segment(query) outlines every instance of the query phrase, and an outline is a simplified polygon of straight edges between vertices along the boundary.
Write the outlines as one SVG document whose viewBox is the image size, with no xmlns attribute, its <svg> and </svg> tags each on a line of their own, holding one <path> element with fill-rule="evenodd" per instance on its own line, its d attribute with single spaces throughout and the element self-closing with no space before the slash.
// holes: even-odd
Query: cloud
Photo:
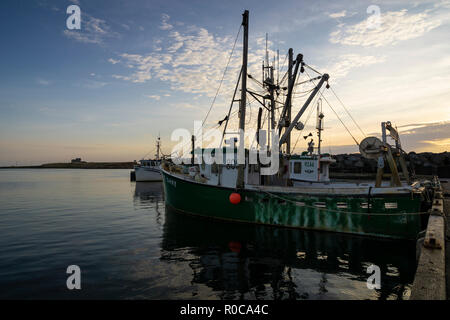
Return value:
<svg viewBox="0 0 450 320">
<path fill-rule="evenodd" d="M 116 60 L 112 58 L 109 58 L 108 61 L 109 62 L 114 65 L 115 64 L 119 63 L 120 61 L 121 60 Z"/>
<path fill-rule="evenodd" d="M 439 147 L 444 146 L 446 147 L 446 150 L 450 150 L 450 138 L 444 138 L 444 139 L 426 140 L 422 141 Z"/>
<path fill-rule="evenodd" d="M 344 77 L 348 74 L 351 69 L 366 66 L 383 62 L 386 60 L 386 56 L 359 55 L 361 54 L 344 54 L 339 56 L 334 61 L 334 62 L 326 68 L 327 72 L 335 79 Z"/>
<path fill-rule="evenodd" d="M 38 111 L 46 114 L 47 113 L 53 112 L 57 111 L 53 108 L 49 108 L 51 107 L 43 106 L 45 107 L 38 108 Z"/>
<path fill-rule="evenodd" d="M 346 10 L 342 10 L 344 11 L 329 14 L 329 17 L 336 19 L 337 18 L 341 18 L 346 16 Z"/>
<path fill-rule="evenodd" d="M 235 40 L 235 36 L 226 36 L 222 37 L 214 35 L 206 29 L 193 26 L 180 26 L 176 28 L 179 24 L 175 23 L 167 32 L 166 39 L 156 39 L 155 43 L 159 46 L 147 54 L 123 53 L 119 55 L 122 63 L 134 71 L 130 74 L 122 75 L 114 74 L 113 78 L 139 83 L 143 83 L 151 79 L 156 79 L 166 82 L 170 85 L 170 89 L 199 95 L 202 94 L 209 97 L 214 96 L 218 87 Z M 232 92 L 241 66 L 240 48 L 240 42 L 238 42 L 228 67 L 227 73 L 221 88 L 221 94 Z M 265 54 L 265 45 L 261 44 L 263 40 L 259 39 L 253 43 L 258 49 L 249 51 L 249 73 L 259 74 L 261 66 L 261 61 Z M 269 49 L 269 56 L 273 57 L 275 52 Z M 168 16 L 163 15 L 163 21 L 167 22 Z"/>
<path fill-rule="evenodd" d="M 405 130 L 399 130 L 402 145 L 407 148 L 414 145 L 414 150 L 407 150 L 410 151 L 414 151 L 418 152 L 425 151 L 432 151 L 437 152 L 450 151 L 450 121 L 439 122 L 404 125 L 398 128 L 408 128 Z"/>
<path fill-rule="evenodd" d="M 193 104 L 187 103 L 179 103 L 175 105 L 176 108 L 183 109 L 202 109 L 200 108 L 199 107 L 199 106 Z"/>
<path fill-rule="evenodd" d="M 170 18 L 170 16 L 166 14 L 162 14 L 162 21 L 160 26 L 158 27 L 162 30 L 169 30 L 173 29 L 173 25 L 169 24 L 168 22 Z"/>
<path fill-rule="evenodd" d="M 159 101 L 161 98 L 161 96 L 157 95 L 145 95 L 146 97 Z"/>
<path fill-rule="evenodd" d="M 91 16 L 87 14 L 83 14 L 83 18 L 81 26 L 81 30 L 64 30 L 64 35 L 67 37 L 83 43 L 102 44 L 104 43 L 105 39 L 109 38 L 118 37 L 119 35 L 118 33 L 111 31 L 111 29 L 105 20 L 99 19 Z"/>
<path fill-rule="evenodd" d="M 417 38 L 441 25 L 442 21 L 438 18 L 424 12 L 413 14 L 408 14 L 408 10 L 404 9 L 399 11 L 390 11 L 380 15 L 379 26 L 374 25 L 375 22 L 373 14 L 365 20 L 352 25 L 339 24 L 336 30 L 331 33 L 329 39 L 331 43 L 369 47 L 377 47 L 396 44 L 400 41 Z"/>
<path fill-rule="evenodd" d="M 48 80 L 40 78 L 39 77 L 36 81 L 39 85 L 46 86 L 50 85 L 51 82 Z"/>
<path fill-rule="evenodd" d="M 450 151 L 450 121 L 444 121 L 440 122 L 420 123 L 415 123 L 403 125 L 397 127 L 400 135 L 401 144 L 403 149 L 408 152 L 441 152 Z M 352 153 L 359 152 L 358 146 L 354 144 L 348 144 L 348 139 L 342 139 L 330 136 L 325 134 L 323 146 L 324 150 L 333 154 L 348 153 Z M 302 137 L 303 134 L 300 134 L 299 142 L 296 148 L 297 153 L 305 150 L 306 144 Z M 381 132 L 368 132 L 368 136 L 376 136 L 381 139 Z M 296 141 L 295 134 L 293 140 Z"/>
<path fill-rule="evenodd" d="M 82 85 L 86 88 L 91 89 L 96 89 L 104 87 L 105 86 L 109 84 L 107 82 L 103 82 L 94 80 L 86 80 L 84 84 Z"/>
<path fill-rule="evenodd" d="M 338 56 L 330 58 L 328 64 L 324 66 L 311 66 L 316 70 L 320 70 L 325 73 L 329 74 L 333 82 L 337 79 L 346 77 L 351 70 L 354 69 L 369 66 L 375 64 L 381 63 L 386 61 L 386 56 L 381 56 L 365 55 L 350 53 L 348 54 L 342 54 Z M 301 87 L 305 90 L 312 88 L 310 83 L 304 83 Z M 317 74 L 309 74 L 312 76 Z"/>
</svg>

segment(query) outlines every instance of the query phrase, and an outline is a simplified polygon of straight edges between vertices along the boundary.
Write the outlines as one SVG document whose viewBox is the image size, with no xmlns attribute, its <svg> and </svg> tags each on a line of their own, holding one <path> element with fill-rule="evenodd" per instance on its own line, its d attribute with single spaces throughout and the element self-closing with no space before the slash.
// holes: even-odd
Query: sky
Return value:
<svg viewBox="0 0 450 320">
<path fill-rule="evenodd" d="M 274 60 L 279 49 L 279 78 L 286 72 L 286 54 L 289 48 L 304 55 L 304 61 L 315 69 L 330 76 L 329 84 L 339 98 L 329 89 L 322 93 L 331 106 L 322 101 L 325 125 L 322 150 L 334 153 L 357 152 L 358 148 L 339 119 L 344 123 L 358 142 L 368 135 L 380 135 L 382 121 L 391 121 L 399 130 L 403 148 L 407 151 L 450 152 L 450 1 L 309 1 L 291 0 L 274 2 L 262 0 L 248 1 L 182 0 L 178 1 L 110 0 L 44 1 L 6 0 L 0 2 L 0 32 L 2 46 L 0 52 L 0 165 L 27 165 L 54 162 L 67 162 L 76 157 L 89 161 L 132 161 L 153 153 L 156 137 L 161 135 L 163 152 L 168 155 L 177 141 L 171 141 L 172 132 L 179 127 L 193 131 L 194 121 L 205 121 L 205 129 L 218 127 L 217 122 L 227 114 L 241 63 L 242 35 L 240 28 L 243 10 L 249 10 L 249 73 L 261 80 L 261 65 L 265 55 L 265 40 L 267 32 L 270 61 Z M 312 105 L 308 121 L 309 109 L 300 120 L 307 125 L 302 132 L 295 131 L 292 138 L 296 153 L 305 150 L 307 146 L 302 136 L 314 131 L 316 106 Z M 81 30 L 67 29 L 67 8 L 73 4 L 78 5 L 81 13 Z M 293 114 L 299 111 L 310 84 L 298 85 L 293 104 Z M 259 104 L 249 98 L 247 121 L 249 126 L 255 123 Z M 317 76 L 308 68 L 300 77 L 299 82 Z M 254 82 L 249 80 L 250 90 L 259 90 Z M 237 122 L 236 116 L 230 122 L 231 131 Z M 230 58 L 235 39 L 237 44 Z M 357 125 L 343 108 L 349 111 Z M 236 104 L 231 113 L 236 115 Z"/>
</svg>

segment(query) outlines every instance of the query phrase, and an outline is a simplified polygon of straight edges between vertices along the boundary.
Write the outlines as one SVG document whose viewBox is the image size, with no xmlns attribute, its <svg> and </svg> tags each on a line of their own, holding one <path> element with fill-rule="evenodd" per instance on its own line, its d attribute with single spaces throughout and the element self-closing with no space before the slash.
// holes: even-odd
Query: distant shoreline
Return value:
<svg viewBox="0 0 450 320">
<path fill-rule="evenodd" d="M 133 169 L 134 163 L 132 162 L 79 162 L 77 163 L 52 163 L 33 166 L 12 166 L 0 167 L 0 169 Z"/>
<path fill-rule="evenodd" d="M 364 179 L 374 177 L 377 171 L 377 162 L 372 159 L 367 159 L 357 152 L 353 154 L 340 154 L 334 155 L 336 162 L 331 164 L 330 173 L 330 178 L 344 179 L 348 177 L 356 177 Z M 429 152 L 418 153 L 410 152 L 406 157 L 407 164 L 414 169 L 416 175 L 421 175 L 430 177 L 435 175 L 441 178 L 450 178 L 450 152 L 433 153 Z M 31 166 L 12 166 L 0 167 L 0 169 L 134 169 L 134 162 L 81 162 L 61 163 L 53 163 Z"/>
</svg>

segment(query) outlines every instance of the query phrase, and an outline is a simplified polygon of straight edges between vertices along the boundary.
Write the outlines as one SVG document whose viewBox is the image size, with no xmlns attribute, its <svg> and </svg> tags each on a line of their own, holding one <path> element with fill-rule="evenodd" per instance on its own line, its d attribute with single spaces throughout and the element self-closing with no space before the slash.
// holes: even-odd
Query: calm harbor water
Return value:
<svg viewBox="0 0 450 320">
<path fill-rule="evenodd" d="M 162 183 L 135 183 L 129 181 L 129 170 L 18 169 L 14 170 L 0 170 L 0 299 L 403 299 L 408 298 L 416 266 L 415 257 L 415 244 L 411 242 L 383 240 L 327 233 L 217 222 L 183 215 L 164 208 Z M 68 290 L 66 286 L 66 270 L 69 265 L 78 265 L 81 269 L 81 290 Z M 381 267 L 381 290 L 369 290 L 366 285 L 367 275 L 366 270 L 371 263 Z"/>
</svg>

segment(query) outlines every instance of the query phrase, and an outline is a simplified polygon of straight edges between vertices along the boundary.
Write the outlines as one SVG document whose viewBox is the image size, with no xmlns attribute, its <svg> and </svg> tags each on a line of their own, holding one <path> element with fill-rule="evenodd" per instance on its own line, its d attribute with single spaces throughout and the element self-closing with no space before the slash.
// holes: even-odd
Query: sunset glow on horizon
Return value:
<svg viewBox="0 0 450 320">
<path fill-rule="evenodd" d="M 250 10 L 249 53 L 249 73 L 261 80 L 261 63 L 265 58 L 267 33 L 270 60 L 276 62 L 279 49 L 280 80 L 286 71 L 286 53 L 292 47 L 295 55 L 302 53 L 306 63 L 315 69 L 330 75 L 330 85 L 344 105 L 327 89 L 323 93 L 333 110 L 323 101 L 325 127 L 322 149 L 333 154 L 358 152 L 358 147 L 334 113 L 338 114 L 358 142 L 368 135 L 381 136 L 381 121 L 391 121 L 398 129 L 403 148 L 409 152 L 450 152 L 450 1 L 379 1 L 374 8 L 371 2 L 300 1 L 292 0 L 274 3 L 270 1 L 170 1 L 162 2 L 138 0 L 125 1 L 43 0 L 37 2 L 19 1 L 5 1 L 1 3 L 1 33 L 4 45 L 0 53 L 0 166 L 67 162 L 76 157 L 91 161 L 131 161 L 140 159 L 154 148 L 157 136 L 161 136 L 163 153 L 169 154 L 176 141 L 171 141 L 171 133 L 178 128 L 186 128 L 192 132 L 194 121 L 203 121 L 214 99 L 238 32 L 244 9 Z M 241 33 L 217 98 L 205 124 L 205 129 L 219 127 L 218 122 L 226 117 L 241 65 Z M 301 153 L 308 147 L 303 136 L 311 132 L 315 135 L 315 103 L 303 132 L 294 131 L 292 138 L 295 152 Z M 80 7 L 82 20 L 80 30 L 69 30 L 65 22 L 69 16 L 66 11 L 72 3 Z M 249 127 L 255 126 L 259 104 L 253 99 L 249 99 L 247 121 Z M 297 113 L 306 99 L 304 93 L 312 87 L 299 87 L 293 101 L 293 114 Z M 237 112 L 235 105 L 229 127 L 236 128 Z M 309 113 L 309 108 L 300 120 L 305 123 Z M 345 111 L 344 107 L 349 110 L 357 125 Z M 249 86 L 257 90 L 255 84 L 249 80 Z M 306 80 L 306 73 L 299 77 Z"/>
</svg>

